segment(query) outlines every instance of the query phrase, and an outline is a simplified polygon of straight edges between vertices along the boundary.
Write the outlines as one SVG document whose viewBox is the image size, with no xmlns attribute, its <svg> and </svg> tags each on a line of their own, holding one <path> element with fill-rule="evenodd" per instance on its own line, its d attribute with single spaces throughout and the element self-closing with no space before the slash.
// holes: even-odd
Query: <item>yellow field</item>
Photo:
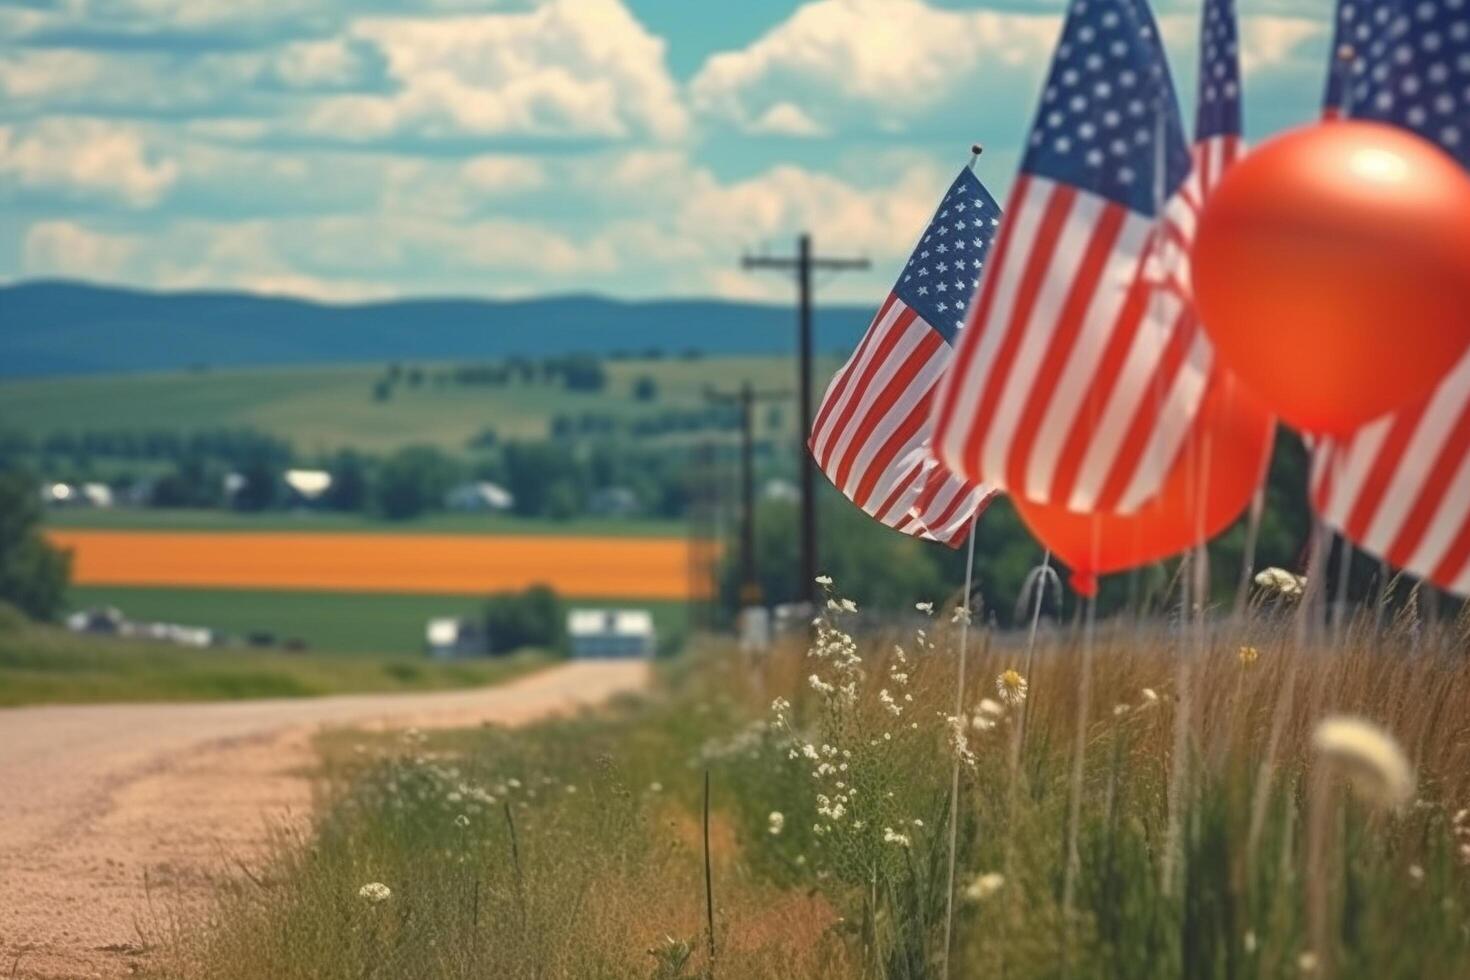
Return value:
<svg viewBox="0 0 1470 980">
<path fill-rule="evenodd" d="M 73 579 L 78 585 L 105 585 L 285 589 L 410 593 L 480 594 L 544 583 L 567 597 L 613 596 L 642 599 L 685 599 L 695 586 L 691 579 L 691 546 L 685 539 L 658 538 L 440 535 L 270 532 L 225 533 L 73 530 L 56 528 L 47 533 L 53 543 L 74 552 Z"/>
</svg>

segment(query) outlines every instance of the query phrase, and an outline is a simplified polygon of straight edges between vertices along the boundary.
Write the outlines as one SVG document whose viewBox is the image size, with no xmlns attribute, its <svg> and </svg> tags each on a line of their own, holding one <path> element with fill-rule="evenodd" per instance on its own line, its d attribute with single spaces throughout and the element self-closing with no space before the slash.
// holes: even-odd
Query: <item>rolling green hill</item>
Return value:
<svg viewBox="0 0 1470 980">
<path fill-rule="evenodd" d="M 0 430 L 20 431 L 40 440 L 59 432 L 167 429 L 188 432 L 226 428 L 249 428 L 290 441 L 298 453 L 310 455 L 349 447 L 378 454 L 412 444 L 428 444 L 459 452 L 482 431 L 492 428 L 501 439 L 544 439 L 556 414 L 604 413 L 627 419 L 705 406 L 703 394 L 708 386 L 730 389 L 747 379 L 763 389 L 791 390 L 796 386 L 792 359 L 779 357 L 722 357 L 718 358 L 604 361 L 608 382 L 602 393 L 570 392 L 559 384 L 515 381 L 495 386 L 432 383 L 433 374 L 451 366 L 444 363 L 404 362 L 423 371 L 425 379 L 416 385 L 399 382 L 386 402 L 374 399 L 373 387 L 386 373 L 382 364 L 287 367 L 0 380 Z M 788 402 L 773 419 L 765 409 L 757 414 L 758 433 L 769 436 L 792 435 L 793 405 Z M 653 378 L 657 396 L 644 402 L 634 398 L 634 384 L 642 377 Z M 822 385 L 838 364 L 829 357 L 818 363 L 816 379 Z"/>
</svg>

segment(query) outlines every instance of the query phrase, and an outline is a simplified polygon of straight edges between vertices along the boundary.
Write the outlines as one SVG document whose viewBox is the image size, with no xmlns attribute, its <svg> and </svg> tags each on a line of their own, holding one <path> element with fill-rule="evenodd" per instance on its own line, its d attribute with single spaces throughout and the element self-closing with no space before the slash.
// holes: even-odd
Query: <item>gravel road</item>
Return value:
<svg viewBox="0 0 1470 980">
<path fill-rule="evenodd" d="M 517 725 L 599 702 L 647 683 L 647 664 L 624 661 L 566 663 L 492 688 L 428 694 L 364 695 L 198 704 L 135 704 L 31 707 L 0 710 L 0 977 L 49 979 L 129 976 L 147 956 L 137 923 L 158 921 L 162 909 L 183 908 L 209 893 L 210 880 L 225 869 L 259 860 L 272 826 L 299 825 L 310 816 L 311 734 L 325 727 L 452 727 L 485 723 Z"/>
</svg>

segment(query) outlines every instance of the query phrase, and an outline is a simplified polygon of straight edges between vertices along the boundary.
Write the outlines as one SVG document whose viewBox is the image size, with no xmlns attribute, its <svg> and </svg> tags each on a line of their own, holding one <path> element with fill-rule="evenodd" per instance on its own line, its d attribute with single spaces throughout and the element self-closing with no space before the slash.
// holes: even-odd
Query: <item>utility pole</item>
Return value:
<svg viewBox="0 0 1470 980">
<path fill-rule="evenodd" d="M 741 575 L 738 602 L 741 607 L 760 605 L 763 599 L 756 556 L 755 519 L 754 408 L 757 400 L 786 399 L 791 393 L 783 391 L 757 392 L 747 380 L 735 393 L 724 393 L 712 390 L 706 392 L 706 398 L 712 401 L 736 404 L 739 408 L 741 429 L 741 504 L 740 559 Z"/>
<path fill-rule="evenodd" d="M 834 271 L 866 270 L 871 267 L 867 258 L 838 258 L 813 256 L 810 233 L 803 233 L 798 237 L 796 257 L 743 256 L 742 267 L 747 270 L 770 269 L 796 272 L 798 296 L 799 412 L 798 436 L 802 526 L 801 531 L 801 598 L 815 607 L 817 595 L 815 580 L 818 573 L 816 526 L 816 465 L 807 449 L 806 443 L 813 419 L 812 378 L 813 345 L 812 332 L 812 274 L 813 270 Z"/>
</svg>

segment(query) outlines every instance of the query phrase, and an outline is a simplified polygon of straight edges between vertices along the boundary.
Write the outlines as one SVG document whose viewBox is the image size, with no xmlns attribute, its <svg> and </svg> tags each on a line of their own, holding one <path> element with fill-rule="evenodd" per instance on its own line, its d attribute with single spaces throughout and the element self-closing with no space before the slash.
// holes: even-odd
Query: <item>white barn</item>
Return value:
<svg viewBox="0 0 1470 980">
<path fill-rule="evenodd" d="M 657 639 L 651 612 L 643 609 L 573 609 L 567 615 L 567 637 L 571 656 L 578 658 L 652 658 L 657 650 Z"/>
</svg>

